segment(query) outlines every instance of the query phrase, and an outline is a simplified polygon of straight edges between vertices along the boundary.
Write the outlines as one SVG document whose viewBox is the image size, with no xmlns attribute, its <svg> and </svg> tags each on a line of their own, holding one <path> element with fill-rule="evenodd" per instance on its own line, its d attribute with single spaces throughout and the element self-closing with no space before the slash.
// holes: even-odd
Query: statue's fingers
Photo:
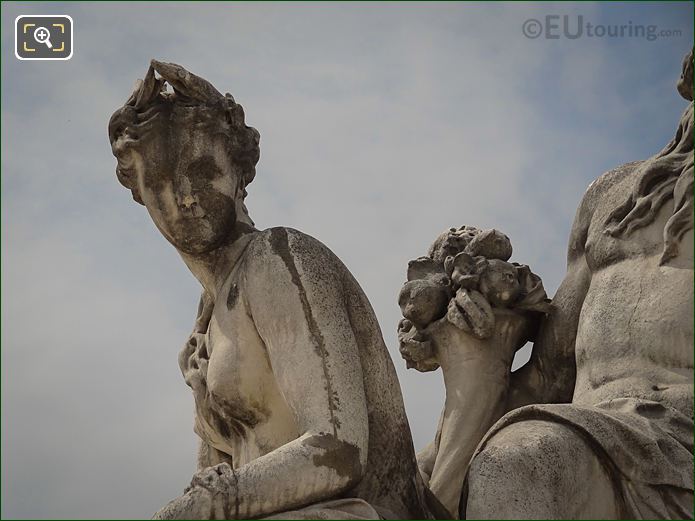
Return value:
<svg viewBox="0 0 695 521">
<path fill-rule="evenodd" d="M 210 494 L 206 490 L 199 488 L 192 488 L 183 495 L 171 501 L 154 515 L 152 519 L 170 520 L 171 519 L 206 519 L 206 515 L 210 512 L 212 501 Z"/>
<path fill-rule="evenodd" d="M 213 468 L 217 473 L 219 475 L 223 475 L 227 474 L 232 473 L 232 468 L 230 464 L 226 462 L 224 462 L 214 466 Z"/>
<path fill-rule="evenodd" d="M 193 477 L 191 483 L 191 487 L 201 487 L 210 490 L 218 487 L 220 483 L 220 476 L 213 468 L 209 468 L 197 473 Z"/>
</svg>

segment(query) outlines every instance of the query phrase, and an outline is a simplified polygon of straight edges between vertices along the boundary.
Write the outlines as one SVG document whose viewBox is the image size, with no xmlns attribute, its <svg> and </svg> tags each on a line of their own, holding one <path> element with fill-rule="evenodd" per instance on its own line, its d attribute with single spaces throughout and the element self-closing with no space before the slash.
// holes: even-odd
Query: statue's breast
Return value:
<svg viewBox="0 0 695 521">
<path fill-rule="evenodd" d="M 252 318 L 241 302 L 228 307 L 227 293 L 238 293 L 241 289 L 231 282 L 221 293 L 225 296 L 217 302 L 207 332 L 196 336 L 194 346 L 186 346 L 180 357 L 181 368 L 187 383 L 192 388 L 196 404 L 196 433 L 213 447 L 233 457 L 235 466 L 248 462 L 272 450 L 298 436 L 294 418 L 282 396 L 270 364 L 265 345 L 258 335 Z"/>
</svg>

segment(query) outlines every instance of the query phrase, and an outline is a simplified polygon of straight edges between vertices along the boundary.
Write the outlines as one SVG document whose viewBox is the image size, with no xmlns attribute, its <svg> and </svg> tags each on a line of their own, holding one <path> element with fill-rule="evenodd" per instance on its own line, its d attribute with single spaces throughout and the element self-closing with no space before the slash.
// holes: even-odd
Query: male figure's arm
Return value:
<svg viewBox="0 0 695 521">
<path fill-rule="evenodd" d="M 599 194 L 600 178 L 589 187 L 577 211 L 570 235 L 567 259 L 567 273 L 552 301 L 552 311 L 544 318 L 533 346 L 532 356 L 529 363 L 511 375 L 510 386 L 507 404 L 507 411 L 532 403 L 552 403 L 571 402 L 576 378 L 575 344 L 580 314 L 591 280 L 591 273 L 585 257 L 585 246 L 592 214 Z"/>
</svg>

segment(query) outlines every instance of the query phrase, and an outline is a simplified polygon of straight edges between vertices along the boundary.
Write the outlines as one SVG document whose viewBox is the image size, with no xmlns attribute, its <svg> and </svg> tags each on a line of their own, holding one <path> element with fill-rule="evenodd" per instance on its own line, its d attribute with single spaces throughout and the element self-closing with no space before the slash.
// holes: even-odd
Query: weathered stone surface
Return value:
<svg viewBox="0 0 695 521">
<path fill-rule="evenodd" d="M 281 228 L 259 231 L 253 225 L 244 205 L 247 185 L 253 180 L 259 155 L 259 132 L 245 124 L 243 108 L 228 94 L 223 96 L 212 85 L 177 65 L 153 61 L 143 81 L 139 82 L 129 100 L 110 119 L 109 134 L 119 179 L 146 208 L 160 232 L 173 245 L 204 288 L 194 329 L 178 358 L 185 382 L 192 388 L 196 406 L 195 431 L 201 438 L 199 469 L 184 493 L 155 514 L 158 519 L 216 519 L 272 517 L 321 518 L 431 518 L 424 485 L 418 472 L 408 423 L 396 374 L 368 299 L 347 269 L 325 245 L 296 230 Z"/>
<path fill-rule="evenodd" d="M 451 511 L 458 506 L 460 517 L 483 518 L 693 519 L 693 55 L 692 51 L 685 59 L 677 90 L 689 101 L 672 142 L 649 160 L 626 164 L 601 176 L 590 185 L 577 211 L 570 238 L 567 274 L 540 325 L 521 334 L 534 340 L 531 362 L 510 376 L 511 344 L 494 336 L 504 323 L 496 314 L 517 312 L 527 307 L 515 303 L 516 285 L 505 262 L 475 280 L 473 264 L 464 257 L 460 276 L 452 274 L 456 250 L 477 253 L 468 249 L 478 234 L 453 229 L 439 237 L 429 252 L 433 259 L 442 261 L 454 280 L 465 280 L 465 293 L 456 293 L 457 311 L 468 305 L 473 312 L 448 321 L 443 319 L 418 332 L 420 341 L 432 345 L 431 360 L 442 367 L 448 396 L 436 440 L 418 456 L 420 467 L 431 488 Z M 464 298 L 476 289 L 486 297 L 496 315 L 492 336 L 481 339 L 468 325 L 478 308 Z M 532 310 L 542 301 L 541 282 L 525 267 L 518 269 L 520 295 L 533 295 Z"/>
</svg>

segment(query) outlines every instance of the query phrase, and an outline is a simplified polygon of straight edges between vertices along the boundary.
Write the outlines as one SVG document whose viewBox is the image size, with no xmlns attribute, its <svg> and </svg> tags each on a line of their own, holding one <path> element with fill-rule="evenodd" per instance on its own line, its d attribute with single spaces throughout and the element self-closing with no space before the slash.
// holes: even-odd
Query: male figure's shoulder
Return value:
<svg viewBox="0 0 695 521">
<path fill-rule="evenodd" d="M 632 176 L 637 169 L 645 162 L 643 161 L 635 161 L 621 165 L 602 174 L 589 185 L 583 197 L 581 206 L 588 210 L 595 210 L 604 200 L 606 195 L 614 189 L 617 185 L 622 183 L 626 178 Z"/>
<path fill-rule="evenodd" d="M 619 166 L 604 173 L 590 183 L 585 192 L 577 209 L 574 221 L 570 235 L 568 256 L 570 261 L 583 252 L 588 236 L 589 228 L 596 212 L 606 204 L 613 204 L 616 187 L 620 186 L 620 191 L 625 191 L 625 197 L 631 185 L 623 183 L 625 179 L 633 175 L 636 170 L 642 165 L 644 161 L 634 161 Z"/>
</svg>

